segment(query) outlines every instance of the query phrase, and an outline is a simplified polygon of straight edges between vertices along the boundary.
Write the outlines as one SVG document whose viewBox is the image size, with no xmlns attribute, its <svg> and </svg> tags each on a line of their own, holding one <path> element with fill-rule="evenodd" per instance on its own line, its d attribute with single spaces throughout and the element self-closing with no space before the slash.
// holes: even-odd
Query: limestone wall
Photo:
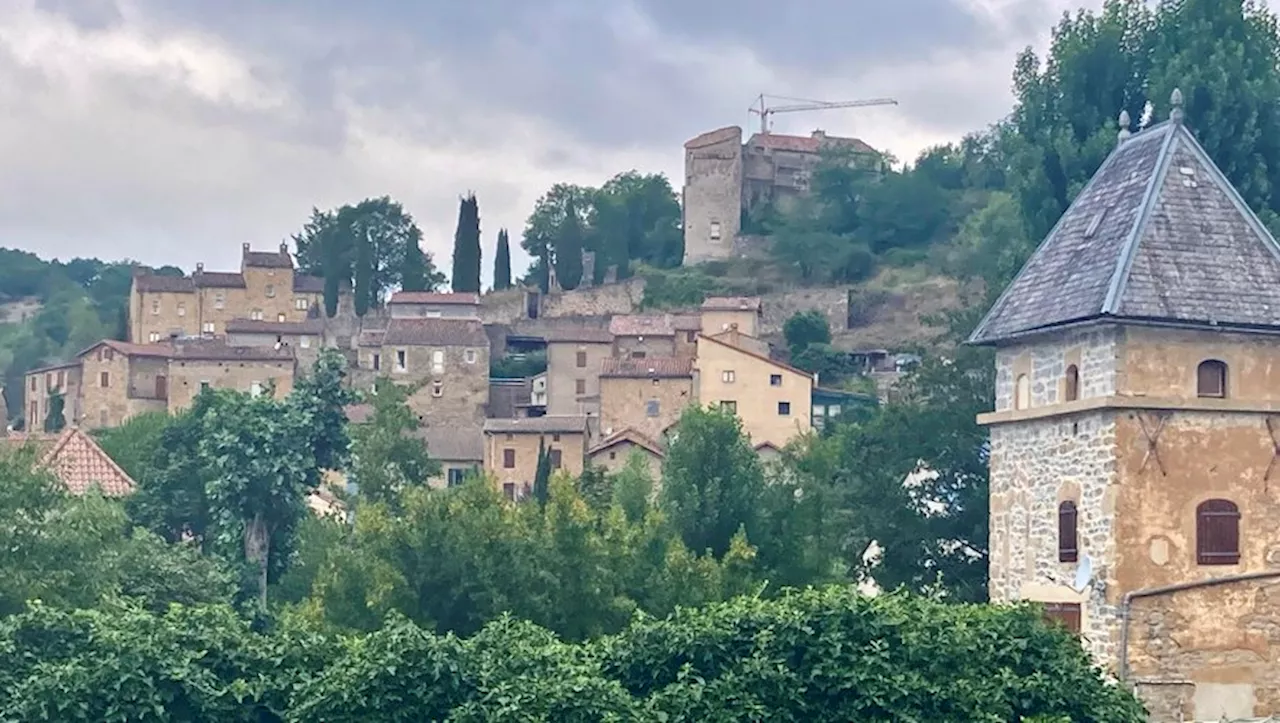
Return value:
<svg viewBox="0 0 1280 723">
<path fill-rule="evenodd" d="M 1017 379 L 1024 374 L 1028 376 L 1030 408 L 1056 404 L 1062 400 L 1066 366 L 1076 364 L 1079 374 L 1079 399 L 1115 395 L 1120 353 L 1120 334 L 1114 326 L 1065 333 L 1053 339 L 1037 339 L 1034 343 L 1000 349 L 997 354 L 996 387 L 996 411 L 1005 411 L 1013 408 Z"/>
</svg>

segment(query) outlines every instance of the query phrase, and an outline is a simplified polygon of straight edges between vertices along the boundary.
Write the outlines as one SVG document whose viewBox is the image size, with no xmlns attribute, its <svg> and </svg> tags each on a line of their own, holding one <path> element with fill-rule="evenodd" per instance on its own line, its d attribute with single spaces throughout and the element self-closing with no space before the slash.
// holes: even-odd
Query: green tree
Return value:
<svg viewBox="0 0 1280 723">
<path fill-rule="evenodd" d="M 407 243 L 404 261 L 401 273 L 401 289 L 405 291 L 429 291 L 428 267 L 427 258 L 419 243 Z"/>
<path fill-rule="evenodd" d="M 591 196 L 595 193 L 595 189 L 569 184 L 556 184 L 536 202 L 534 208 L 526 222 L 521 245 L 535 261 L 535 267 L 539 260 L 554 258 L 561 229 L 570 215 L 578 219 L 580 227 L 585 228 L 588 223 L 587 214 L 591 207 Z M 547 268 L 544 264 L 538 272 L 544 275 Z M 542 277 L 535 273 L 535 280 Z"/>
<path fill-rule="evenodd" d="M 161 447 L 164 433 L 173 418 L 165 412 L 147 412 L 130 417 L 120 426 L 104 428 L 95 431 L 96 440 L 104 451 L 134 480 L 142 480 L 156 473 L 155 463 Z"/>
<path fill-rule="evenodd" d="M 545 445 L 545 439 L 540 438 L 536 465 L 535 476 L 532 487 L 532 498 L 541 506 L 545 506 L 548 500 L 551 471 L 550 457 Z"/>
<path fill-rule="evenodd" d="M 506 229 L 501 229 L 498 234 L 494 265 L 493 290 L 499 291 L 511 288 L 512 284 L 510 250 L 508 233 Z"/>
<path fill-rule="evenodd" d="M 798 312 L 789 317 L 784 324 L 783 331 L 786 342 L 793 356 L 798 354 L 808 347 L 813 344 L 829 344 L 831 340 L 831 332 L 829 323 L 825 315 L 816 308 Z"/>
<path fill-rule="evenodd" d="M 419 418 L 407 404 L 408 399 L 421 385 L 399 385 L 386 378 L 379 378 L 375 383 L 375 393 L 368 398 L 373 410 L 367 421 L 352 425 L 353 461 L 348 479 L 356 486 L 359 502 L 375 502 L 396 509 L 406 489 L 425 485 L 429 479 L 440 474 L 440 463 L 430 457 L 427 445 L 417 433 L 421 426 Z"/>
<path fill-rule="evenodd" d="M 452 285 L 453 292 L 479 292 L 481 288 L 481 238 L 478 202 L 474 194 L 469 194 L 461 199 L 453 252 Z"/>
<path fill-rule="evenodd" d="M 374 301 L 376 295 L 373 285 L 374 260 L 372 240 L 367 233 L 355 239 L 355 248 L 353 299 L 355 315 L 363 318 Z"/>
<path fill-rule="evenodd" d="M 655 488 L 655 482 L 649 465 L 642 452 L 632 449 L 622 469 L 612 475 L 610 479 L 613 505 L 623 513 L 628 521 L 635 523 L 641 522 L 649 511 Z"/>
<path fill-rule="evenodd" d="M 557 280 L 563 289 L 570 290 L 577 288 L 583 279 L 583 264 L 582 253 L 584 249 L 584 230 L 577 209 L 576 203 L 571 197 L 566 204 L 565 218 L 555 238 L 555 254 L 554 261 Z"/>
<path fill-rule="evenodd" d="M 66 420 L 64 412 L 65 406 L 65 401 L 61 390 L 53 390 L 49 396 L 49 407 L 46 417 L 43 422 L 43 428 L 46 433 L 54 433 L 59 432 L 66 427 Z"/>
</svg>

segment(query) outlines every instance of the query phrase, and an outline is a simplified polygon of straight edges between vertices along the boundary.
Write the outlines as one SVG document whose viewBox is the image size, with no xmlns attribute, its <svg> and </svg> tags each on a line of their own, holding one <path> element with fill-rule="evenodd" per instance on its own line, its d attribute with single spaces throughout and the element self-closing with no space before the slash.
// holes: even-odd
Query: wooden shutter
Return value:
<svg viewBox="0 0 1280 723">
<path fill-rule="evenodd" d="M 1081 606 L 1077 603 L 1048 603 L 1044 605 L 1046 619 L 1052 624 L 1061 624 L 1074 634 L 1079 635 L 1081 631 Z"/>
<path fill-rule="evenodd" d="M 1236 505 L 1228 500 L 1206 500 L 1198 506 L 1196 512 L 1196 529 L 1197 563 L 1203 565 L 1224 565 L 1237 564 L 1239 560 L 1239 528 L 1240 514 Z"/>
<path fill-rule="evenodd" d="M 503 449 L 503 467 L 509 469 L 516 467 L 516 450 L 512 449 Z"/>
<path fill-rule="evenodd" d="M 1208 360 L 1201 363 L 1197 370 L 1197 394 L 1201 397 L 1225 397 L 1226 371 L 1226 366 L 1222 361 Z"/>
<path fill-rule="evenodd" d="M 1078 512 L 1076 504 L 1071 501 L 1065 501 L 1059 504 L 1058 513 L 1059 539 L 1058 544 L 1058 556 L 1060 562 L 1076 562 L 1078 558 Z"/>
</svg>

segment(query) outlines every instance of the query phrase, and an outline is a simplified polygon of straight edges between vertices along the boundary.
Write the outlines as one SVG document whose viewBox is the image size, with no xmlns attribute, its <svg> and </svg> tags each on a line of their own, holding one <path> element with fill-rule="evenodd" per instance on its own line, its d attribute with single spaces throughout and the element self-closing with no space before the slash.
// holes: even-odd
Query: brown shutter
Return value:
<svg viewBox="0 0 1280 723">
<path fill-rule="evenodd" d="M 1060 562 L 1076 562 L 1078 558 L 1078 509 L 1073 501 L 1065 501 L 1059 504 L 1058 513 L 1059 536 L 1058 547 L 1058 554 Z"/>
<path fill-rule="evenodd" d="M 1049 603 L 1044 606 L 1046 618 L 1053 624 L 1061 624 L 1074 634 L 1079 635 L 1081 631 L 1081 606 L 1077 603 Z"/>
<path fill-rule="evenodd" d="M 1236 505 L 1229 500 L 1206 500 L 1197 507 L 1196 516 L 1196 529 L 1197 563 L 1203 565 L 1225 565 L 1239 563 L 1239 526 L 1240 514 Z"/>
</svg>

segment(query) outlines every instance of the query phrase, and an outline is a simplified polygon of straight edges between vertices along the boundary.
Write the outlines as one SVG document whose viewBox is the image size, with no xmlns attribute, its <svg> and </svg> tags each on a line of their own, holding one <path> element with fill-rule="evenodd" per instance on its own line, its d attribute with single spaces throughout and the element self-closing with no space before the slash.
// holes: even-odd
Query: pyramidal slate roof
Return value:
<svg viewBox="0 0 1280 723">
<path fill-rule="evenodd" d="M 1179 107 L 1174 118 L 1129 136 L 1115 148 L 971 335 L 970 344 L 993 344 L 1079 322 L 1109 319 L 1139 323 L 1171 323 L 1280 333 L 1280 247 L 1179 118 Z"/>
</svg>

